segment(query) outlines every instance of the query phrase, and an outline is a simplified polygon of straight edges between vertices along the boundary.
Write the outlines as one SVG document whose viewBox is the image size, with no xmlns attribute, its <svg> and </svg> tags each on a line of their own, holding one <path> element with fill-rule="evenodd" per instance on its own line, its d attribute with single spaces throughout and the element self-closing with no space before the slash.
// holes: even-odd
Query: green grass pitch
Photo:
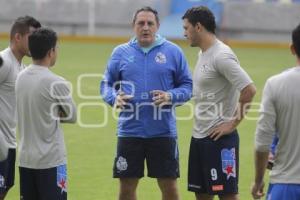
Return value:
<svg viewBox="0 0 300 200">
<path fill-rule="evenodd" d="M 113 200 L 117 199 L 118 191 L 118 180 L 112 178 L 112 164 L 115 153 L 116 139 L 116 121 L 111 117 L 112 110 L 107 106 L 108 112 L 108 124 L 100 128 L 85 128 L 78 125 L 64 125 L 65 139 L 68 155 L 68 196 L 70 200 Z M 83 124 L 98 124 L 104 121 L 104 108 L 96 104 L 103 102 L 99 96 L 99 77 L 82 78 L 81 87 L 79 92 L 77 83 L 80 75 L 85 74 L 98 74 L 103 73 L 108 59 L 112 50 L 117 44 L 113 44 L 64 42 L 60 42 L 59 47 L 59 56 L 56 66 L 51 69 L 73 83 L 73 95 L 78 106 L 82 106 L 80 120 Z M 233 48 L 239 59 L 241 64 L 250 75 L 254 81 L 258 91 L 254 102 L 260 102 L 262 89 L 267 77 L 283 71 L 284 69 L 295 65 L 295 60 L 290 54 L 288 49 L 261 49 Z M 239 185 L 240 195 L 242 200 L 250 200 L 250 188 L 253 178 L 253 149 L 254 133 L 256 124 L 256 120 L 245 120 L 239 125 L 240 141 L 240 181 Z M 186 190 L 187 186 L 187 166 L 188 152 L 193 120 L 187 120 L 183 121 L 178 121 L 178 125 L 181 172 L 181 177 L 178 181 L 180 191 L 180 195 L 182 200 L 194 199 L 194 195 Z M 138 189 L 138 199 L 145 200 L 157 200 L 161 199 L 159 190 L 155 179 L 143 178 L 140 182 Z M 197 54 L 199 49 L 186 46 L 182 46 L 192 70 L 197 58 Z M 19 199 L 19 189 L 18 170 L 16 167 L 16 179 L 14 188 L 11 190 L 7 198 L 9 200 L 15 200 Z M 177 114 L 184 117 L 189 112 L 186 106 L 177 109 Z M 6 41 L 0 40 L 0 48 L 3 49 L 8 45 Z M 248 115 L 252 117 L 257 117 L 257 113 L 252 112 Z M 82 95 L 96 98 L 84 99 Z M 29 58 L 24 61 L 29 64 Z M 254 105 L 253 110 L 259 107 Z M 92 104 L 87 106 L 86 102 Z"/>
</svg>

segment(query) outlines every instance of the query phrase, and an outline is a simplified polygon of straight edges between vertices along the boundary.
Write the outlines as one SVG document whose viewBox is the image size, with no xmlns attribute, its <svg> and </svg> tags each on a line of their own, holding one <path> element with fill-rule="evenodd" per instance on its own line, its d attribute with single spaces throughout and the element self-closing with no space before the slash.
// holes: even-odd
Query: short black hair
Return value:
<svg viewBox="0 0 300 200">
<path fill-rule="evenodd" d="M 158 12 L 156 10 L 149 6 L 144 6 L 146 7 L 143 7 L 137 10 L 134 15 L 133 20 L 133 24 L 135 23 L 137 16 L 139 13 L 144 11 L 147 12 L 152 12 L 155 16 L 156 21 L 159 25 L 159 21 Z"/>
<path fill-rule="evenodd" d="M 294 47 L 297 57 L 300 58 L 300 24 L 293 30 L 292 35 L 292 43 Z"/>
<path fill-rule="evenodd" d="M 51 49 L 56 47 L 57 39 L 57 34 L 53 30 L 46 28 L 40 28 L 33 32 L 29 37 L 29 48 L 31 55 L 34 60 L 40 60 L 46 57 L 47 54 Z"/>
<path fill-rule="evenodd" d="M 29 32 L 30 27 L 39 28 L 41 27 L 41 25 L 39 21 L 38 21 L 34 18 L 30 16 L 23 16 L 25 17 L 20 17 L 15 20 L 11 28 L 10 35 L 10 37 L 11 41 L 16 33 L 21 33 L 19 34 L 24 35 Z"/>
<path fill-rule="evenodd" d="M 193 7 L 187 10 L 185 14 L 183 15 L 182 19 L 186 19 L 194 26 L 198 23 L 199 23 L 206 28 L 206 30 L 214 34 L 215 34 L 216 26 L 215 17 L 213 13 L 207 7 L 203 6 L 199 6 L 197 7 Z"/>
</svg>

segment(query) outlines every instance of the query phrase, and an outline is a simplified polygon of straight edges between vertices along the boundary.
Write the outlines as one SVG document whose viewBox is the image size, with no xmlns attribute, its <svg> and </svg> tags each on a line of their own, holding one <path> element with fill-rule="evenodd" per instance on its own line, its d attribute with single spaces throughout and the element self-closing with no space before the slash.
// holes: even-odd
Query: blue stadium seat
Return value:
<svg viewBox="0 0 300 200">
<path fill-rule="evenodd" d="M 186 10 L 194 6 L 199 6 L 201 5 L 206 6 L 211 9 L 215 16 L 217 25 L 220 25 L 222 19 L 223 5 L 221 1 L 217 0 L 172 0 L 171 7 L 170 15 L 167 16 L 167 17 L 162 20 L 160 28 L 159 33 L 165 37 L 175 39 L 181 39 L 184 37 L 183 34 L 182 21 L 181 19 Z"/>
</svg>

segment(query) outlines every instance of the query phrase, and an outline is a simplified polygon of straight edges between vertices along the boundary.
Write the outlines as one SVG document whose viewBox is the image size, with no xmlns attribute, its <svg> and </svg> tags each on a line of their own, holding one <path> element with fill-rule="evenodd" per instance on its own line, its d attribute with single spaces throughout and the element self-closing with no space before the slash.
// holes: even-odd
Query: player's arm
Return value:
<svg viewBox="0 0 300 200">
<path fill-rule="evenodd" d="M 241 92 L 238 105 L 233 117 L 232 116 L 232 120 L 225 122 L 218 126 L 210 133 L 210 137 L 215 139 L 213 140 L 217 140 L 222 136 L 228 134 L 234 131 L 247 113 L 251 105 L 250 103 L 251 103 L 256 92 L 256 88 L 255 88 L 254 84 L 251 83 L 251 84 L 245 87 Z"/>
<path fill-rule="evenodd" d="M 157 105 L 173 104 L 180 105 L 188 101 L 192 96 L 192 81 L 191 74 L 189 70 L 187 62 L 183 53 L 180 49 L 178 49 L 174 52 L 176 53 L 174 63 L 175 70 L 174 79 L 175 87 L 172 89 L 167 91 L 163 91 L 157 90 L 152 91 L 154 104 Z"/>
<path fill-rule="evenodd" d="M 234 115 L 232 122 L 232 128 L 235 129 L 239 124 L 247 113 L 250 107 L 250 103 L 251 103 L 256 93 L 256 89 L 253 83 L 252 83 L 248 85 L 243 89 L 242 90 L 240 94 L 239 103 Z"/>
<path fill-rule="evenodd" d="M 108 62 L 107 67 L 105 71 L 103 79 L 101 80 L 100 87 L 100 93 L 102 97 L 105 102 L 112 106 L 117 102 L 118 102 L 122 100 L 122 98 L 117 98 L 120 85 L 116 83 L 119 81 L 119 67 L 121 58 L 121 54 L 118 51 L 118 49 L 115 49 L 112 54 L 111 58 Z"/>
<path fill-rule="evenodd" d="M 271 145 L 275 131 L 276 113 L 274 103 L 272 96 L 272 91 L 271 87 L 268 82 L 267 82 L 263 92 L 262 102 L 260 110 L 260 117 L 257 124 L 255 139 L 255 178 L 254 183 L 252 187 L 252 196 L 257 199 L 264 195 L 263 190 L 264 183 L 263 181 L 265 172 L 267 165 L 270 145 Z"/>
<path fill-rule="evenodd" d="M 215 66 L 217 71 L 218 71 L 240 91 L 240 95 L 239 102 L 234 113 L 234 114 L 230 120 L 223 123 L 213 129 L 210 134 L 210 137 L 214 139 L 214 140 L 218 140 L 221 136 L 232 133 L 243 119 L 250 107 L 252 100 L 256 93 L 256 89 L 250 78 L 246 72 L 242 69 L 237 60 L 237 58 L 232 55 L 228 54 L 223 54 L 220 58 L 216 60 Z"/>
<path fill-rule="evenodd" d="M 9 148 L 5 140 L 4 136 L 0 131 L 0 162 L 6 159 L 8 154 L 8 150 Z M 2 57 L 0 55 L 0 83 L 1 85 L 2 81 L 4 81 L 7 76 L 9 72 L 9 70 L 7 69 L 9 69 L 7 65 L 5 67 L 4 65 L 4 61 Z"/>
<path fill-rule="evenodd" d="M 262 152 L 256 151 L 255 154 L 255 180 L 252 186 L 251 193 L 254 199 L 258 199 L 262 198 L 265 194 L 264 193 L 264 181 L 263 181 L 266 168 L 268 159 L 268 152 Z"/>
<path fill-rule="evenodd" d="M 55 96 L 54 94 L 54 96 L 57 102 L 58 110 L 58 114 L 60 118 L 60 121 L 64 123 L 75 123 L 77 119 L 77 111 L 76 106 L 72 98 L 72 95 L 69 87 L 68 86 L 67 82 L 63 80 L 64 81 L 59 81 L 55 82 L 53 86 Z"/>
<path fill-rule="evenodd" d="M 10 69 L 9 64 L 7 60 L 5 60 L 1 57 L 0 57 L 2 62 L 0 66 L 0 84 L 4 81 L 5 81 L 9 73 L 11 68 Z"/>
</svg>

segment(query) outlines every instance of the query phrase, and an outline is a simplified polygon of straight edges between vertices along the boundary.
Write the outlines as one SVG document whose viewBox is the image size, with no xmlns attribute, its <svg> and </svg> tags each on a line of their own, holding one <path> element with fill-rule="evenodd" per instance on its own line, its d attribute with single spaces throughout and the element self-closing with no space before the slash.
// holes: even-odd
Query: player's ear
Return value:
<svg viewBox="0 0 300 200">
<path fill-rule="evenodd" d="M 47 53 L 47 57 L 51 58 L 52 56 L 53 58 L 54 50 L 52 47 Z"/>
<path fill-rule="evenodd" d="M 16 33 L 14 36 L 14 40 L 18 42 L 19 41 L 22 39 L 22 35 L 20 33 Z"/>
<path fill-rule="evenodd" d="M 292 45 L 291 43 L 290 48 L 292 55 L 296 55 L 296 53 L 293 43 Z"/>
<path fill-rule="evenodd" d="M 203 28 L 203 27 L 200 22 L 198 22 L 195 24 L 195 28 L 197 32 L 201 32 Z"/>
<path fill-rule="evenodd" d="M 157 28 L 158 30 L 160 27 L 160 22 L 158 18 L 155 18 L 155 20 Z"/>
</svg>

